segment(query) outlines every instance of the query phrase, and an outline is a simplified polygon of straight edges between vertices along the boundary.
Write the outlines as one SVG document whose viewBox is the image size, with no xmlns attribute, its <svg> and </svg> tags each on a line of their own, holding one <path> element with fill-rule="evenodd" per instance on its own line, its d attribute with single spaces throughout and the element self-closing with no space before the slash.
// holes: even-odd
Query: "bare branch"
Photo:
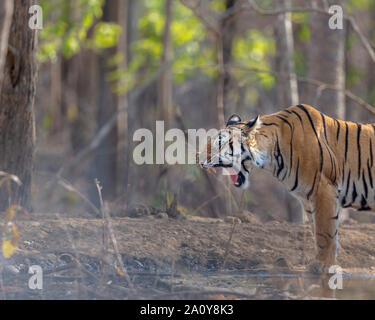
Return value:
<svg viewBox="0 0 375 320">
<path fill-rule="evenodd" d="M 335 90 L 344 93 L 346 97 L 347 97 L 366 109 L 371 113 L 375 114 L 375 106 L 368 103 L 361 98 L 356 95 L 348 89 L 342 89 L 315 79 L 307 78 L 309 77 L 302 77 L 298 76 L 296 81 L 307 83 L 312 85 L 317 86 L 320 91 L 327 90 Z M 246 68 L 237 66 L 233 66 L 230 68 L 241 70 L 252 72 L 256 72 L 265 73 L 271 74 L 275 76 L 277 75 L 286 79 L 287 79 L 291 76 L 288 74 L 282 74 L 272 71 L 264 69 L 252 68 Z"/>
<path fill-rule="evenodd" d="M 318 90 L 322 91 L 327 90 L 334 90 L 339 91 L 344 93 L 346 97 L 357 103 L 359 106 L 363 107 L 375 115 L 375 106 L 368 103 L 348 89 L 342 89 L 324 82 L 314 79 L 306 77 L 301 76 L 297 76 L 297 81 L 310 84 L 318 87 Z M 269 70 L 265 69 L 257 68 L 248 68 L 240 66 L 231 65 L 226 68 L 241 70 L 246 72 L 263 73 L 267 73 L 275 76 L 277 75 L 286 79 L 288 79 L 292 75 L 284 74 Z M 186 69 L 199 68 L 218 68 L 218 65 L 201 65 L 195 66 L 186 68 Z"/>
<path fill-rule="evenodd" d="M 220 35 L 220 29 L 218 26 L 218 24 L 216 20 L 214 24 L 207 19 L 205 14 L 199 10 L 200 6 L 201 0 L 199 0 L 197 4 L 195 6 L 185 0 L 180 0 L 183 5 L 191 10 L 193 10 L 192 11 L 196 17 L 198 17 L 207 28 L 209 31 L 213 32 L 216 36 L 219 35 Z"/>
<path fill-rule="evenodd" d="M 277 10 L 268 10 L 260 8 L 257 4 L 255 0 L 248 0 L 249 6 L 248 8 L 253 10 L 258 13 L 262 15 L 270 16 L 282 14 L 290 12 L 314 12 L 324 14 L 328 16 L 332 16 L 329 12 L 323 9 L 311 7 L 295 7 Z M 375 63 L 375 52 L 370 43 L 365 36 L 364 36 L 355 20 L 352 16 L 344 14 L 343 18 L 350 23 L 365 48 L 368 52 L 373 62 Z"/>
</svg>

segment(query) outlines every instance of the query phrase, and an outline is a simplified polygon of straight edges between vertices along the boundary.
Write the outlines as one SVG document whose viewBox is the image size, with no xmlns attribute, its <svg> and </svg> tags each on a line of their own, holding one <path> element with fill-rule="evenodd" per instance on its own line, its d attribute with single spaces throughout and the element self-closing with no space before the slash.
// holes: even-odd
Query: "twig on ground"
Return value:
<svg viewBox="0 0 375 320">
<path fill-rule="evenodd" d="M 235 296 L 245 298 L 254 298 L 254 295 L 250 294 L 242 293 L 232 290 L 220 289 L 211 288 L 207 287 L 208 288 L 204 288 L 201 290 L 196 289 L 198 290 L 175 291 L 171 293 L 154 296 L 150 297 L 150 299 L 156 298 L 159 299 L 167 299 L 171 297 L 183 299 L 186 295 L 190 296 L 192 295 L 197 296 L 218 295 L 220 294 L 230 296 Z"/>
<path fill-rule="evenodd" d="M 77 195 L 86 203 L 91 207 L 98 217 L 99 215 L 100 217 L 100 212 L 96 206 L 83 194 L 67 181 L 64 179 L 60 177 L 57 180 L 59 185 L 61 186 L 67 190 Z"/>
<path fill-rule="evenodd" d="M 195 209 L 193 210 L 197 213 L 199 211 L 211 202 L 216 199 L 222 196 L 222 194 L 216 194 L 215 196 L 210 199 L 208 199 L 208 200 L 204 202 Z"/>
<path fill-rule="evenodd" d="M 221 269 L 224 269 L 226 265 L 227 259 L 229 253 L 230 245 L 232 240 L 236 225 L 237 224 L 236 221 L 233 221 L 233 223 L 229 238 L 227 242 L 225 251 L 224 256 L 223 264 Z"/>
<path fill-rule="evenodd" d="M 98 193 L 101 200 L 101 210 L 104 221 L 105 219 L 107 229 L 116 255 L 117 261 L 119 265 L 119 270 L 117 270 L 120 274 L 124 276 L 130 288 L 133 289 L 134 287 L 132 282 L 127 272 L 123 263 L 122 258 L 119 252 L 117 241 L 115 236 L 113 230 L 111 219 L 108 211 L 108 207 L 103 201 L 102 194 L 101 192 L 102 188 L 100 185 L 98 180 L 95 181 L 95 182 L 97 186 Z"/>
</svg>

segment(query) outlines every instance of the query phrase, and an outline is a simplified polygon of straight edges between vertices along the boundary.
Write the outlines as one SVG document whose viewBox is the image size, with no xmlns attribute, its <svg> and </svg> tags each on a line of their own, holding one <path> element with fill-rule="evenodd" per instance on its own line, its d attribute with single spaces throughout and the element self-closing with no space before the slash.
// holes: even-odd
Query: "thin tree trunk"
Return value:
<svg viewBox="0 0 375 320">
<path fill-rule="evenodd" d="M 274 29 L 276 41 L 276 57 L 275 61 L 277 74 L 277 95 L 279 108 L 282 109 L 292 105 L 297 105 L 299 101 L 297 81 L 296 77 L 294 59 L 294 44 L 292 22 L 290 13 L 278 15 L 278 16 L 275 22 Z M 294 197 L 290 195 L 288 191 L 284 189 L 282 192 L 284 193 L 284 202 L 287 209 L 287 220 L 293 222 L 298 222 L 302 221 L 302 216 L 301 207 L 298 200 Z M 276 2 L 276 7 L 280 10 L 291 7 L 291 0 L 281 0 Z"/>
<path fill-rule="evenodd" d="M 218 74 L 217 94 L 216 98 L 217 108 L 218 126 L 219 128 L 223 128 L 225 124 L 224 98 L 224 90 L 225 74 L 225 70 L 223 50 L 223 39 L 221 35 L 217 35 L 217 61 L 219 76 Z"/>
<path fill-rule="evenodd" d="M 236 24 L 237 20 L 231 15 L 228 16 L 221 21 L 222 47 L 222 57 L 224 68 L 222 77 L 223 95 L 223 102 L 224 114 L 226 111 L 228 118 L 234 111 L 234 107 L 231 103 L 229 95 L 231 88 L 231 78 L 230 67 L 232 60 L 232 54 L 233 40 L 236 34 Z M 237 3 L 237 0 L 226 0 L 225 2 L 226 10 L 233 10 L 233 9 Z M 224 115 L 224 121 L 225 119 L 225 113 Z"/>
<path fill-rule="evenodd" d="M 103 187 L 103 193 L 106 199 L 111 200 L 115 199 L 117 195 L 117 157 L 118 135 L 118 128 L 116 124 L 108 136 L 103 141 L 96 151 L 94 162 L 94 173 L 101 183 Z M 108 67 L 107 63 L 109 58 L 116 54 L 118 48 L 114 47 L 106 50 L 102 52 L 99 58 L 98 87 L 98 103 L 97 120 L 99 128 L 107 122 L 117 110 L 119 101 L 117 96 L 112 89 L 112 84 L 107 81 L 106 75 L 114 69 Z M 109 1 L 106 1 L 103 10 L 103 21 L 110 22 L 118 22 L 119 4 L 119 0 L 113 0 Z"/>
<path fill-rule="evenodd" d="M 294 45 L 292 24 L 291 17 L 291 13 L 286 13 L 278 15 L 278 16 L 275 22 L 274 28 L 276 39 L 276 71 L 278 72 L 277 81 L 277 85 L 278 103 L 281 109 L 289 106 L 298 104 L 299 102 L 297 81 L 295 72 L 294 55 Z M 281 9 L 290 8 L 291 6 L 290 0 L 281 0 L 276 2 L 277 9 Z"/>
<path fill-rule="evenodd" d="M 311 42 L 308 60 L 309 77 L 335 86 L 340 89 L 345 89 L 345 22 L 343 31 L 338 29 L 333 30 L 329 28 L 327 16 L 317 13 L 311 13 L 310 20 Z M 334 117 L 341 119 L 345 119 L 345 94 L 336 90 L 325 90 L 322 92 L 311 86 L 309 90 L 309 99 L 306 103 L 312 104 L 328 115 Z M 315 0 L 312 2 L 317 8 L 321 1 Z"/>
<path fill-rule="evenodd" d="M 129 165 L 131 152 L 129 152 L 130 141 L 129 136 L 129 114 L 127 110 L 129 106 L 128 95 L 126 94 L 118 96 L 119 106 L 126 107 L 126 111 L 120 114 L 117 120 L 118 134 L 117 159 L 117 174 L 118 178 L 117 189 L 117 194 L 121 197 L 127 194 L 127 189 L 129 181 L 128 177 L 129 175 Z M 123 58 L 119 65 L 119 68 L 126 69 L 128 65 L 128 56 L 129 38 L 128 40 L 130 26 L 129 19 L 129 11 L 131 0 L 126 0 L 124 1 L 120 1 L 119 15 L 118 19 L 119 23 L 122 28 L 122 33 L 120 39 L 119 38 L 118 51 L 122 54 Z"/>
<path fill-rule="evenodd" d="M 54 63 L 50 63 L 50 95 L 49 112 L 52 119 L 52 133 L 55 134 L 59 132 L 63 129 L 63 121 L 64 117 L 62 111 L 63 86 L 62 80 L 62 58 L 60 58 Z"/>
<path fill-rule="evenodd" d="M 87 50 L 84 50 L 70 60 L 70 65 L 71 71 L 76 73 L 74 80 L 74 85 L 73 89 L 76 94 L 74 104 L 77 109 L 77 113 L 75 117 L 72 121 L 70 132 L 73 152 L 76 153 L 89 144 L 95 132 L 96 128 L 95 108 L 97 87 L 96 81 L 97 77 L 97 61 L 95 53 Z"/>
<path fill-rule="evenodd" d="M 172 106 L 172 81 L 170 68 L 166 68 L 164 72 L 160 76 L 158 83 L 158 101 L 159 119 L 165 121 L 165 127 L 168 127 L 171 118 Z M 165 20 L 163 36 L 163 52 L 161 61 L 161 65 L 163 65 L 170 59 L 172 42 L 171 37 L 170 29 L 172 17 L 172 0 L 165 0 Z"/>
<path fill-rule="evenodd" d="M 226 112 L 231 113 L 232 109 L 229 105 L 230 81 L 231 80 L 230 73 L 230 66 L 232 59 L 232 50 L 233 40 L 235 33 L 236 20 L 231 14 L 225 18 L 221 20 L 219 25 L 220 31 L 217 35 L 217 61 L 219 68 L 219 73 L 217 91 L 217 110 L 219 127 L 222 128 L 225 126 L 225 118 Z M 233 210 L 232 206 L 233 202 L 233 195 L 227 193 L 220 199 L 226 205 L 220 209 L 222 214 L 230 215 Z M 231 10 L 235 7 L 237 0 L 225 0 L 226 11 Z M 222 176 L 219 178 L 223 184 L 228 184 L 230 179 L 226 176 Z M 220 188 L 216 188 L 215 192 L 219 194 Z"/>
<path fill-rule="evenodd" d="M 14 12 L 9 37 L 9 46 L 8 55 L 4 70 L 3 88 L 0 97 L 0 150 L 0 166 L 1 170 L 18 176 L 22 182 L 22 186 L 19 188 L 13 185 L 9 194 L 7 188 L 0 188 L 0 210 L 6 209 L 9 205 L 14 203 L 22 205 L 29 210 L 31 206 L 31 183 L 34 157 L 35 133 L 34 99 L 35 95 L 37 69 L 37 65 L 35 57 L 36 49 L 36 31 L 29 28 L 28 23 L 30 16 L 28 13 L 29 7 L 35 3 L 35 1 L 29 0 L 16 0 L 14 3 Z"/>
<path fill-rule="evenodd" d="M 13 12 L 13 7 L 14 5 L 13 0 L 4 0 L 0 2 L 0 95 L 1 91 L 3 79 L 3 75 L 4 67 L 8 49 L 8 40 Z"/>
</svg>

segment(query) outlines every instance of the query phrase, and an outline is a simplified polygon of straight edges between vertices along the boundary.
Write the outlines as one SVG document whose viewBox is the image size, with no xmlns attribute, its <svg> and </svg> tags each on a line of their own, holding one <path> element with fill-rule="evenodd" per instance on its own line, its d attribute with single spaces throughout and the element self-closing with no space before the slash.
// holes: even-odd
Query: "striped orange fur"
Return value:
<svg viewBox="0 0 375 320">
<path fill-rule="evenodd" d="M 371 124 L 362 124 L 334 119 L 325 115 L 309 105 L 300 105 L 290 107 L 277 113 L 262 116 L 252 121 L 243 121 L 236 115 L 231 117 L 226 128 L 220 131 L 219 135 L 225 132 L 230 134 L 235 129 L 240 129 L 242 133 L 241 142 L 241 168 L 236 168 L 238 175 L 236 186 L 247 185 L 247 181 L 250 171 L 254 168 L 258 168 L 268 171 L 285 185 L 302 203 L 305 211 L 312 221 L 317 251 L 317 259 L 322 268 L 326 268 L 335 264 L 337 249 L 339 211 L 341 207 L 349 207 L 361 210 L 375 211 L 375 126 Z M 223 144 L 216 150 L 210 150 L 209 157 L 199 159 L 202 167 L 230 167 L 228 160 L 233 154 L 233 136 L 228 142 Z M 214 164 L 211 160 L 215 153 L 220 159 L 219 163 Z"/>
</svg>

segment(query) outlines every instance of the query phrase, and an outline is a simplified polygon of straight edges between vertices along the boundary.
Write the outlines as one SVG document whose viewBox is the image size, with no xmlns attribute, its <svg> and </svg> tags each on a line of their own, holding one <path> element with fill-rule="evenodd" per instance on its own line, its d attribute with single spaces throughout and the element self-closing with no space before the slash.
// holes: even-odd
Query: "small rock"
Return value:
<svg viewBox="0 0 375 320">
<path fill-rule="evenodd" d="M 222 223 L 223 221 L 224 220 L 216 218 L 212 218 L 197 216 L 186 216 L 187 220 L 194 222 L 211 223 Z"/>
<path fill-rule="evenodd" d="M 275 262 L 275 266 L 283 268 L 286 268 L 290 270 L 292 269 L 292 267 L 291 265 L 285 258 L 282 257 L 278 258 Z"/>
<path fill-rule="evenodd" d="M 240 219 L 242 223 L 246 223 L 255 224 L 259 223 L 258 219 L 256 218 L 254 214 L 249 211 L 241 211 L 243 212 L 236 213 L 234 216 Z"/>
<path fill-rule="evenodd" d="M 351 218 L 349 218 L 340 223 L 343 224 L 347 225 L 354 224 L 358 224 L 358 221 L 355 220 Z"/>
<path fill-rule="evenodd" d="M 159 213 L 155 216 L 157 219 L 169 220 L 167 219 L 169 218 L 167 213 L 163 212 L 161 212 Z"/>
<path fill-rule="evenodd" d="M 3 269 L 3 271 L 11 274 L 19 274 L 20 272 L 18 268 L 12 265 L 6 265 Z"/>
<path fill-rule="evenodd" d="M 232 216 L 227 216 L 226 218 L 225 216 L 224 222 L 232 224 L 240 224 L 242 222 L 239 218 Z"/>
</svg>

